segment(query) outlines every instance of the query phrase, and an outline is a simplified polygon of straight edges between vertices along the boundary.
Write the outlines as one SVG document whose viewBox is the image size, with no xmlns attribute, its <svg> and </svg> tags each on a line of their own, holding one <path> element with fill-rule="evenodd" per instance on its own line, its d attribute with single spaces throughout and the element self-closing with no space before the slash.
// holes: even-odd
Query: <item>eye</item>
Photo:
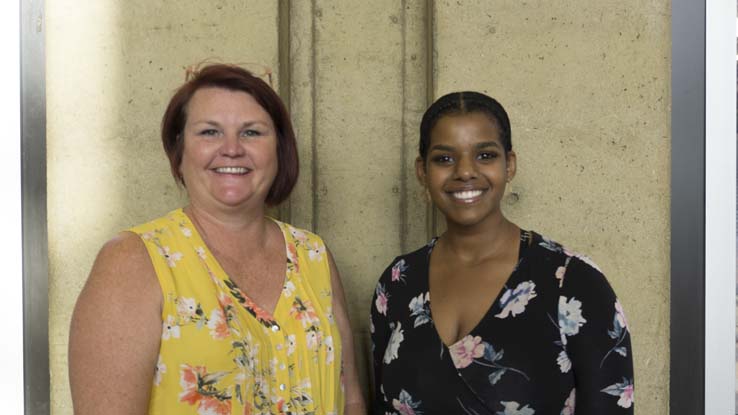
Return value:
<svg viewBox="0 0 738 415">
<path fill-rule="evenodd" d="M 453 162 L 453 158 L 450 155 L 446 154 L 440 154 L 432 157 L 432 159 L 433 163 L 438 164 L 450 164 Z"/>
<path fill-rule="evenodd" d="M 484 152 L 480 152 L 477 157 L 481 160 L 492 160 L 496 159 L 499 155 L 499 153 L 491 151 L 486 151 Z"/>
<path fill-rule="evenodd" d="M 219 131 L 215 129 L 210 128 L 208 129 L 204 129 L 199 132 L 198 135 L 205 136 L 215 136 L 219 134 Z"/>
<path fill-rule="evenodd" d="M 262 135 L 263 134 L 259 131 L 254 129 L 247 129 L 242 132 L 242 136 L 247 137 L 254 137 Z"/>
</svg>

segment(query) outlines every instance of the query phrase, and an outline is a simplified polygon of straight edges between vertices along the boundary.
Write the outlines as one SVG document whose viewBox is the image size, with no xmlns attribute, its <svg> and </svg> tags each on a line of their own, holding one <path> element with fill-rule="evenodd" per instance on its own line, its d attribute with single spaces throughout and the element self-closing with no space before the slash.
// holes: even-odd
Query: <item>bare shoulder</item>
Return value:
<svg viewBox="0 0 738 415">
<path fill-rule="evenodd" d="M 100 413 L 98 408 L 106 408 L 106 414 L 142 413 L 146 411 L 153 374 L 151 368 L 155 366 L 160 342 L 162 295 L 153 265 L 143 242 L 136 234 L 127 232 L 119 235 L 106 243 L 99 252 L 86 283 L 77 300 L 71 324 L 69 348 L 69 374 L 75 413 L 84 415 Z"/>
<path fill-rule="evenodd" d="M 113 277 L 120 272 L 133 276 L 138 275 L 142 272 L 145 274 L 154 275 L 154 269 L 148 254 L 145 244 L 137 234 L 130 232 L 123 232 L 104 244 L 98 254 L 89 278 L 104 278 Z"/>
</svg>

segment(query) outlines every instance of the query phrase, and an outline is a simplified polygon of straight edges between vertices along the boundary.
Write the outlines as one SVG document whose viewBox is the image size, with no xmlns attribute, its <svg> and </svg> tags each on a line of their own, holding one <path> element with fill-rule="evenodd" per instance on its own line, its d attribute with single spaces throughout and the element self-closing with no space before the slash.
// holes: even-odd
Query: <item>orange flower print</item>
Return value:
<svg viewBox="0 0 738 415">
<path fill-rule="evenodd" d="M 231 412 L 231 400 L 221 400 L 214 397 L 206 397 L 201 400 L 198 409 L 198 415 L 229 415 Z"/>
<path fill-rule="evenodd" d="M 220 379 L 227 373 L 225 372 L 220 372 L 209 374 L 205 366 L 192 366 L 185 364 L 180 366 L 180 385 L 183 390 L 179 396 L 179 401 L 193 405 L 197 405 L 197 413 L 200 415 L 228 415 L 231 411 L 231 397 L 227 392 L 219 391 L 215 386 Z"/>
<path fill-rule="evenodd" d="M 214 339 L 218 340 L 222 340 L 228 338 L 230 334 L 230 331 L 223 313 L 220 309 L 214 309 L 211 313 L 211 315 L 207 325 L 210 330 L 210 334 Z"/>
<path fill-rule="evenodd" d="M 298 297 L 295 297 L 290 313 L 291 316 L 302 323 L 303 328 L 308 328 L 312 326 L 316 326 L 320 324 L 319 318 L 312 304 L 309 300 L 302 300 Z"/>
<path fill-rule="evenodd" d="M 191 366 L 183 363 L 180 368 L 180 385 L 183 390 L 179 396 L 180 402 L 185 402 L 191 405 L 195 405 L 202 397 L 198 389 L 198 381 L 207 374 L 205 366 Z"/>
<path fill-rule="evenodd" d="M 218 301 L 221 306 L 225 309 L 226 307 L 234 305 L 233 304 L 233 302 L 232 297 L 221 291 L 222 292 L 218 292 Z"/>
<path fill-rule="evenodd" d="M 299 272 L 299 267 L 298 256 L 295 244 L 293 243 L 287 243 L 287 256 L 288 266 L 293 266 L 295 272 Z"/>
</svg>

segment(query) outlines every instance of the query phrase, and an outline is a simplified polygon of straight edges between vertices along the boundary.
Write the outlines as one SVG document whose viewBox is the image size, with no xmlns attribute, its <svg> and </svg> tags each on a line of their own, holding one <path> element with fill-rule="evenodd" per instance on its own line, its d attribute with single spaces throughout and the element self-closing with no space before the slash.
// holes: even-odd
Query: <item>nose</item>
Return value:
<svg viewBox="0 0 738 415">
<path fill-rule="evenodd" d="M 225 133 L 223 141 L 220 150 L 223 155 L 229 157 L 238 157 L 244 154 L 245 151 L 239 138 L 238 134 L 234 133 Z"/>
<path fill-rule="evenodd" d="M 466 181 L 477 177 L 476 166 L 474 160 L 470 157 L 462 156 L 461 158 L 460 156 L 456 165 L 455 174 L 456 178 L 463 181 Z"/>
</svg>

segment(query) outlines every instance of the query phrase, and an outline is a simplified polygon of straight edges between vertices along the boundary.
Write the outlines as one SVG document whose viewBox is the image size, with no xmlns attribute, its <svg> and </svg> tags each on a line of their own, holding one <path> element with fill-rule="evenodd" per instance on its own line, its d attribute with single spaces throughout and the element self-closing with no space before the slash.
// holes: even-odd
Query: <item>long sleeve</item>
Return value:
<svg viewBox="0 0 738 415">
<path fill-rule="evenodd" d="M 566 267 L 560 270 L 563 278 L 558 305 L 558 316 L 564 352 L 560 359 L 570 359 L 576 387 L 571 397 L 575 402 L 576 414 L 634 414 L 634 394 L 632 353 L 629 328 L 622 307 L 604 276 L 591 261 L 583 257 L 572 257 Z"/>
</svg>

